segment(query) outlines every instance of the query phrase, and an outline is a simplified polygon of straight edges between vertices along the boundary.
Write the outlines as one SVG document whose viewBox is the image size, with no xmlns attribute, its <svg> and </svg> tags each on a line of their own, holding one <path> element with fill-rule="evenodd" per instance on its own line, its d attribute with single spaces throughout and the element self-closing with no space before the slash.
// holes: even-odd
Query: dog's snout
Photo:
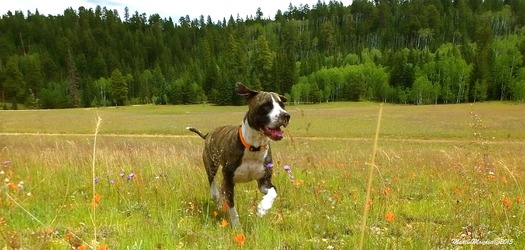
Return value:
<svg viewBox="0 0 525 250">
<path fill-rule="evenodd" d="M 291 117 L 289 113 L 285 112 L 284 112 L 282 113 L 281 114 L 281 118 L 282 122 L 285 127 L 287 126 Z"/>
</svg>

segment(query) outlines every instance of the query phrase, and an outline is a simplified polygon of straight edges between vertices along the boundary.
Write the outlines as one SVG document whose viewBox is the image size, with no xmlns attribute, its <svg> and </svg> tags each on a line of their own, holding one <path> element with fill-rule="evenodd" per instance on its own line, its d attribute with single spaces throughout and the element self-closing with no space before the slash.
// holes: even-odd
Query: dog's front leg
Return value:
<svg viewBox="0 0 525 250">
<path fill-rule="evenodd" d="M 261 181 L 260 179 L 259 184 L 259 188 L 262 193 L 265 194 L 262 199 L 258 206 L 257 215 L 260 217 L 264 216 L 267 212 L 272 206 L 275 199 L 276 199 L 277 195 L 275 188 L 271 183 L 267 183 L 266 181 Z"/>
</svg>

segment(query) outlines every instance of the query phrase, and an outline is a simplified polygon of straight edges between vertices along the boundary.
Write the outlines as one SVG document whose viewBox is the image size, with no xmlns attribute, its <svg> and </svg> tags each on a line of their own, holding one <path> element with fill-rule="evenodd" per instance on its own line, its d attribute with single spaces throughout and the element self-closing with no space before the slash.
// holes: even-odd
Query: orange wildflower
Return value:
<svg viewBox="0 0 525 250">
<path fill-rule="evenodd" d="M 75 235 L 71 232 L 69 232 L 65 234 L 66 238 L 69 240 L 71 240 L 74 236 Z"/>
<path fill-rule="evenodd" d="M 221 224 L 220 226 L 224 228 L 225 227 L 229 224 L 227 220 L 226 219 L 222 219 Z"/>
<path fill-rule="evenodd" d="M 384 196 L 387 196 L 391 191 L 390 187 L 387 187 L 383 189 L 382 192 Z"/>
<path fill-rule="evenodd" d="M 221 209 L 223 212 L 227 212 L 229 207 L 226 201 L 223 201 L 221 208 Z"/>
<path fill-rule="evenodd" d="M 373 204 L 373 200 L 368 200 L 368 201 L 365 206 L 367 210 L 369 210 Z"/>
<path fill-rule="evenodd" d="M 213 212 L 214 217 L 218 217 L 217 216 L 219 213 L 216 211 Z"/>
<path fill-rule="evenodd" d="M 86 250 L 86 247 L 83 245 L 78 246 L 76 249 L 79 250 Z"/>
<path fill-rule="evenodd" d="M 235 234 L 234 238 L 237 243 L 242 246 L 244 243 L 246 239 L 246 238 L 243 233 L 241 233 L 236 235 Z"/>
<path fill-rule="evenodd" d="M 511 207 L 512 203 L 512 202 L 508 197 L 504 197 L 503 201 L 502 201 L 504 206 L 508 209 Z"/>
<path fill-rule="evenodd" d="M 454 192 L 457 196 L 458 195 L 461 193 L 461 189 L 460 189 L 456 187 L 454 190 Z"/>
<path fill-rule="evenodd" d="M 18 189 L 17 185 L 12 182 L 8 182 L 10 183 L 8 184 L 11 189 L 16 190 Z"/>
<path fill-rule="evenodd" d="M 97 250 L 107 250 L 107 246 L 104 244 L 102 244 L 98 246 Z"/>
<path fill-rule="evenodd" d="M 304 184 L 304 180 L 295 180 L 294 179 L 293 184 L 297 189 L 300 185 Z"/>
<path fill-rule="evenodd" d="M 517 195 L 515 199 L 517 203 L 521 202 L 522 197 L 518 195 Z"/>
<path fill-rule="evenodd" d="M 334 194 L 333 195 L 333 199 L 337 200 L 340 199 L 340 195 L 336 193 Z"/>
<path fill-rule="evenodd" d="M 92 205 L 94 206 L 98 205 L 101 199 L 101 196 L 98 194 L 96 194 L 93 198 L 93 199 Z"/>
<path fill-rule="evenodd" d="M 395 218 L 395 217 L 394 213 L 390 212 L 387 212 L 385 216 L 385 218 L 388 222 L 392 222 Z"/>
</svg>

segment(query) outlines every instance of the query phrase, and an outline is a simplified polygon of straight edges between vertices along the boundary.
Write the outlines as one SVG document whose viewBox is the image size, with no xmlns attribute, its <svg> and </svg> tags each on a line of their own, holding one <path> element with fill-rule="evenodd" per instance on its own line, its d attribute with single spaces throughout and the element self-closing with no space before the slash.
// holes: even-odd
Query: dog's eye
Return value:
<svg viewBox="0 0 525 250">
<path fill-rule="evenodd" d="M 266 102 L 262 105 L 262 109 L 264 113 L 270 113 L 273 108 L 273 103 L 271 102 Z"/>
</svg>

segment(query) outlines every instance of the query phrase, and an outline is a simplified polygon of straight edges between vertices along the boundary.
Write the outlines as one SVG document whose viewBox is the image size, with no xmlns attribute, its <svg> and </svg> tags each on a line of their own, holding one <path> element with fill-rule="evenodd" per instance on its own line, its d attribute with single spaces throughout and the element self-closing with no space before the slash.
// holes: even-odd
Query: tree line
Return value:
<svg viewBox="0 0 525 250">
<path fill-rule="evenodd" d="M 314 5 L 289 6 L 285 11 L 278 10 L 272 18 L 266 17 L 259 7 L 253 15 L 213 21 L 210 16 L 191 19 L 188 15 L 175 21 L 170 17 L 162 17 L 157 14 L 130 13 L 126 7 L 121 14 L 105 7 L 66 9 L 62 15 L 42 15 L 37 11 L 9 11 L 0 18 L 0 100 L 5 108 L 16 108 L 19 102 L 30 108 L 56 108 L 143 104 L 182 104 L 207 102 L 223 105 L 239 105 L 243 100 L 234 94 L 234 83 L 240 81 L 253 88 L 285 93 L 294 103 L 369 100 L 386 102 L 423 104 L 476 102 L 490 100 L 525 101 L 525 71 L 523 57 L 525 50 L 525 0 L 355 0 L 347 7 L 338 1 L 320 2 Z"/>
</svg>

